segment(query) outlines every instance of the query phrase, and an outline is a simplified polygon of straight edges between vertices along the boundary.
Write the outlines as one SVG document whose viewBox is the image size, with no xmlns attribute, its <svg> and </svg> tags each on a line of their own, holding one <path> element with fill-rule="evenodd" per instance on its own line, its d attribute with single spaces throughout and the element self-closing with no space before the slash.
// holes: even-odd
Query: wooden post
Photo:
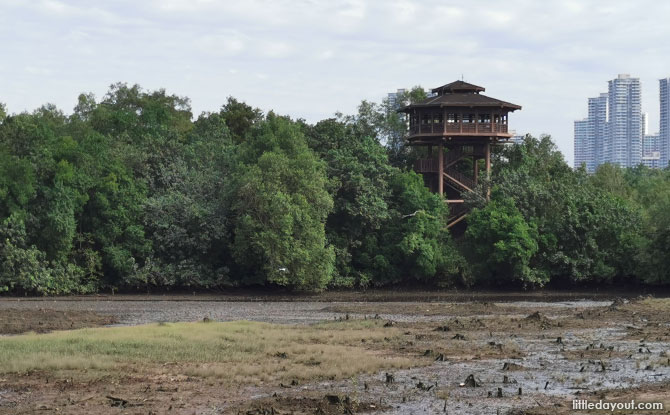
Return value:
<svg viewBox="0 0 670 415">
<path fill-rule="evenodd" d="M 491 169 L 490 150 L 490 143 L 487 142 L 485 146 L 485 150 L 486 170 L 486 176 L 487 180 L 490 180 Z M 487 201 L 490 200 L 490 185 L 487 189 Z"/>
<path fill-rule="evenodd" d="M 441 141 L 438 147 L 438 186 L 439 194 L 442 195 L 443 193 L 443 183 L 444 177 L 443 179 L 444 171 L 444 158 L 443 145 Z"/>
<path fill-rule="evenodd" d="M 476 186 L 478 183 L 478 176 L 479 174 L 478 161 L 475 155 L 473 155 L 473 176 L 475 184 Z"/>
</svg>

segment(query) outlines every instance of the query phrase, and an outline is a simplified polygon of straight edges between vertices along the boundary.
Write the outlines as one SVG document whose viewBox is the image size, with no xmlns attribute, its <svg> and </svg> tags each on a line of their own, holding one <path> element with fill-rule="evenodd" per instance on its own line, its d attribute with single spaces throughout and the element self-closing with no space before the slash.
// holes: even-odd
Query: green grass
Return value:
<svg viewBox="0 0 670 415">
<path fill-rule="evenodd" d="M 348 377 L 358 373 L 413 366 L 418 363 L 415 359 L 391 356 L 384 352 L 384 344 L 391 343 L 401 335 L 395 328 L 383 328 L 379 321 L 354 321 L 321 324 L 313 326 L 289 326 L 243 321 L 222 323 L 182 323 L 86 329 L 39 334 L 28 334 L 0 339 L 0 373 L 21 373 L 34 370 L 56 371 L 67 370 L 93 370 L 109 373 L 123 372 L 123 368 L 141 369 L 149 373 L 159 374 L 170 371 L 192 376 L 217 378 L 225 381 L 251 383 L 280 380 Z"/>
</svg>

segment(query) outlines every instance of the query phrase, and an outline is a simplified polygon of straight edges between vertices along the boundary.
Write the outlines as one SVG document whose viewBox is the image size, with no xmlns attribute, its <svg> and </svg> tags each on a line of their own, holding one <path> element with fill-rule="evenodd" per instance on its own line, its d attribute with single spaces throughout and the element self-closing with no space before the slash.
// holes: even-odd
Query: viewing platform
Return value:
<svg viewBox="0 0 670 415">
<path fill-rule="evenodd" d="M 480 164 L 485 170 L 485 174 L 489 177 L 491 169 L 491 145 L 506 143 L 513 137 L 508 125 L 508 113 L 521 109 L 521 106 L 483 95 L 483 87 L 461 81 L 456 81 L 431 90 L 432 96 L 398 110 L 407 114 L 408 128 L 407 144 L 413 146 L 430 146 L 431 157 L 417 160 L 414 164 L 414 171 L 422 174 L 426 185 L 434 192 L 446 196 L 445 200 L 449 205 L 450 212 L 447 227 L 451 227 L 463 221 L 468 213 L 464 200 L 463 194 L 475 190 L 478 185 Z"/>
</svg>

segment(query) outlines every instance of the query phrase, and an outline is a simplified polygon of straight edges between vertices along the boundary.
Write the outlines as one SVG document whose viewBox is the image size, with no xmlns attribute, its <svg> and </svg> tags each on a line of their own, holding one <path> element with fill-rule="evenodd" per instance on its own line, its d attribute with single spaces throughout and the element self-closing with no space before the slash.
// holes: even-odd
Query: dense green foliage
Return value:
<svg viewBox="0 0 670 415">
<path fill-rule="evenodd" d="M 465 234 L 454 238 L 445 227 L 448 209 L 442 198 L 426 189 L 422 178 L 407 167 L 426 150 L 403 146 L 406 123 L 390 104 L 363 102 L 354 116 L 339 116 L 312 125 L 261 111 L 230 97 L 218 112 L 204 113 L 194 119 L 188 99 L 117 83 L 99 102 L 90 94 L 82 94 L 71 116 L 48 104 L 31 113 L 11 114 L 0 104 L 0 291 L 35 294 L 83 293 L 103 290 L 198 289 L 265 285 L 299 290 L 415 284 L 441 286 L 477 284 L 532 287 L 553 283 L 567 283 L 631 281 L 655 284 L 670 283 L 670 170 L 627 169 L 604 164 L 592 177 L 567 165 L 549 137 L 526 137 L 525 143 L 496 149 L 492 176 L 466 198 L 472 209 Z M 418 86 L 397 100 L 402 105 L 426 97 Z M 485 198 L 486 186 L 491 188 L 490 202 Z"/>
<path fill-rule="evenodd" d="M 551 281 L 566 283 L 636 280 L 644 282 L 670 282 L 669 268 L 656 268 L 655 273 L 647 268 L 651 257 L 660 258 L 668 256 L 659 252 L 652 256 L 650 250 L 666 251 L 652 241 L 659 235 L 656 221 L 662 216 L 656 210 L 662 205 L 670 209 L 669 201 L 656 198 L 647 193 L 646 199 L 641 193 L 650 191 L 652 187 L 658 192 L 670 191 L 670 172 L 640 168 L 627 171 L 611 165 L 604 165 L 590 178 L 583 169 L 570 170 L 548 135 L 537 139 L 527 136 L 523 144 L 504 147 L 497 155 L 491 180 L 492 191 L 491 200 L 483 209 L 476 209 L 469 221 L 466 239 L 475 255 L 469 257 L 477 269 L 483 257 L 489 266 L 477 274 L 482 278 L 494 277 L 496 282 L 514 280 L 524 286 L 541 286 Z M 470 198 L 474 206 L 483 207 L 482 196 Z"/>
<path fill-rule="evenodd" d="M 325 188 L 327 181 L 324 164 L 309 148 L 300 127 L 289 120 L 270 113 L 264 122 L 252 128 L 245 141 L 238 149 L 238 161 L 233 174 L 229 200 L 231 215 L 233 239 L 230 249 L 246 283 L 270 283 L 302 289 L 324 289 L 332 277 L 334 258 L 333 248 L 326 243 L 324 222 L 332 209 L 333 201 Z"/>
<path fill-rule="evenodd" d="M 470 248 L 467 252 L 472 262 L 472 267 L 478 277 L 489 282 L 505 284 L 516 281 L 522 281 L 526 283 L 546 283 L 546 277 L 530 267 L 530 260 L 538 251 L 537 230 L 533 223 L 529 225 L 516 206 L 513 199 L 496 196 L 483 208 L 475 208 L 468 218 L 468 227 L 466 233 L 466 240 Z"/>
</svg>

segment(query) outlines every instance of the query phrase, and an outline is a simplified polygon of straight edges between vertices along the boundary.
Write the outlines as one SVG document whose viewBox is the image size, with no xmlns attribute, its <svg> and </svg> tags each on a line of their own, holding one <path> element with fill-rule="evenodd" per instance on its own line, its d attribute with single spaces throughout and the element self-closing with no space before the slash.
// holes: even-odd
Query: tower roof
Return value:
<svg viewBox="0 0 670 415">
<path fill-rule="evenodd" d="M 430 90 L 437 95 L 428 98 L 400 109 L 397 111 L 408 112 L 411 108 L 426 107 L 495 107 L 504 108 L 511 111 L 521 109 L 521 106 L 494 98 L 479 94 L 486 88 L 461 81 L 456 81 Z"/>
<path fill-rule="evenodd" d="M 457 92 L 462 93 L 477 93 L 485 91 L 485 88 L 483 87 L 468 83 L 463 81 L 458 80 L 433 89 L 432 88 L 431 92 L 441 95 L 445 93 L 453 93 Z"/>
</svg>

